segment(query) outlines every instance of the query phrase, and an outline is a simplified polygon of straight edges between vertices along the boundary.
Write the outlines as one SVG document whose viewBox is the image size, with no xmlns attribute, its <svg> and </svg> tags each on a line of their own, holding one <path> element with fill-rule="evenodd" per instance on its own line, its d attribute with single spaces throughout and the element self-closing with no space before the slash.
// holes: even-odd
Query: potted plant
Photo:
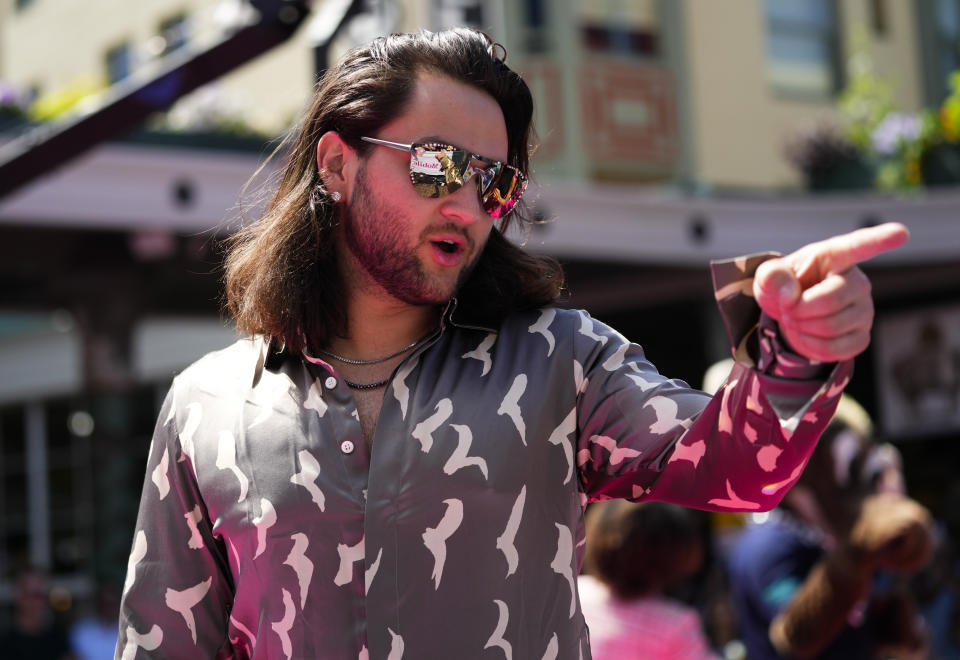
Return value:
<svg viewBox="0 0 960 660">
<path fill-rule="evenodd" d="M 951 94 L 945 99 L 936 115 L 931 115 L 930 120 L 931 127 L 929 139 L 920 156 L 920 170 L 924 184 L 929 186 L 950 185 L 960 184 L 960 70 L 952 74 L 950 80 Z"/>
<path fill-rule="evenodd" d="M 873 165 L 867 158 L 863 150 L 833 125 L 821 124 L 810 130 L 797 136 L 787 144 L 785 154 L 789 162 L 804 175 L 806 189 L 813 191 L 830 191 L 868 189 L 873 187 L 876 176 Z"/>
</svg>

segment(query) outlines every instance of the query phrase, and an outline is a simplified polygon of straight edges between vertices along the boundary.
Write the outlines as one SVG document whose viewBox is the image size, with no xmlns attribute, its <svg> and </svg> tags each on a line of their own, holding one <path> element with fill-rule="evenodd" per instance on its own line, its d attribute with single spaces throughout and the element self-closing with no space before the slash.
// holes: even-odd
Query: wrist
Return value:
<svg viewBox="0 0 960 660">
<path fill-rule="evenodd" d="M 828 572 L 836 579 L 850 582 L 854 581 L 868 583 L 877 569 L 876 559 L 870 552 L 849 543 L 840 543 L 834 550 L 829 553 L 826 561 Z"/>
</svg>

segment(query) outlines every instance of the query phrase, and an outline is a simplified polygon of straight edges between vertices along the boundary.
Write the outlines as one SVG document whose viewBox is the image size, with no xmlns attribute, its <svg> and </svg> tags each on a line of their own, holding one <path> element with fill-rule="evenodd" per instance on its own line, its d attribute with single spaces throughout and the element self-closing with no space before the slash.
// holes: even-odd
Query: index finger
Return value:
<svg viewBox="0 0 960 660">
<path fill-rule="evenodd" d="M 879 254 L 900 247 L 909 239 L 909 231 L 902 223 L 890 222 L 879 225 L 865 228 L 830 238 L 815 244 L 823 274 L 834 273 L 842 273 L 857 264 L 870 259 Z"/>
</svg>

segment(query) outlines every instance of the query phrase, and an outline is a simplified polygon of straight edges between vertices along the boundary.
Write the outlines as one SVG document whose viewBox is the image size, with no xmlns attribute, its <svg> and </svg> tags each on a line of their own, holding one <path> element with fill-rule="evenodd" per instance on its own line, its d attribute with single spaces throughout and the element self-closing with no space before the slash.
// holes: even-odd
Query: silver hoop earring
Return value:
<svg viewBox="0 0 960 660">
<path fill-rule="evenodd" d="M 341 201 L 342 197 L 341 193 L 337 191 L 333 191 L 330 195 L 332 199 L 335 203 Z"/>
</svg>

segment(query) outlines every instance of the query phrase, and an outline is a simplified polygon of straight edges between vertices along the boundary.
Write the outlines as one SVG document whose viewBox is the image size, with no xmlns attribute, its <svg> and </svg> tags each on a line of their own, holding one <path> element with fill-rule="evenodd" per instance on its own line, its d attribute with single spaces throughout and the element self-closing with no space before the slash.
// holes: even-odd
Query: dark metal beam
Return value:
<svg viewBox="0 0 960 660">
<path fill-rule="evenodd" d="M 120 82 L 104 92 L 98 107 L 82 115 L 63 121 L 41 125 L 0 147 L 0 198 L 61 166 L 99 143 L 133 130 L 153 113 L 166 109 L 185 94 L 231 71 L 288 39 L 309 14 L 309 0 L 250 0 L 256 19 L 202 50 L 182 49 L 168 55 L 154 74 L 145 79 L 137 77 Z M 340 4 L 340 12 L 324 12 L 325 20 L 332 22 L 327 39 L 332 39 L 344 22 L 358 10 L 360 0 Z"/>
</svg>

